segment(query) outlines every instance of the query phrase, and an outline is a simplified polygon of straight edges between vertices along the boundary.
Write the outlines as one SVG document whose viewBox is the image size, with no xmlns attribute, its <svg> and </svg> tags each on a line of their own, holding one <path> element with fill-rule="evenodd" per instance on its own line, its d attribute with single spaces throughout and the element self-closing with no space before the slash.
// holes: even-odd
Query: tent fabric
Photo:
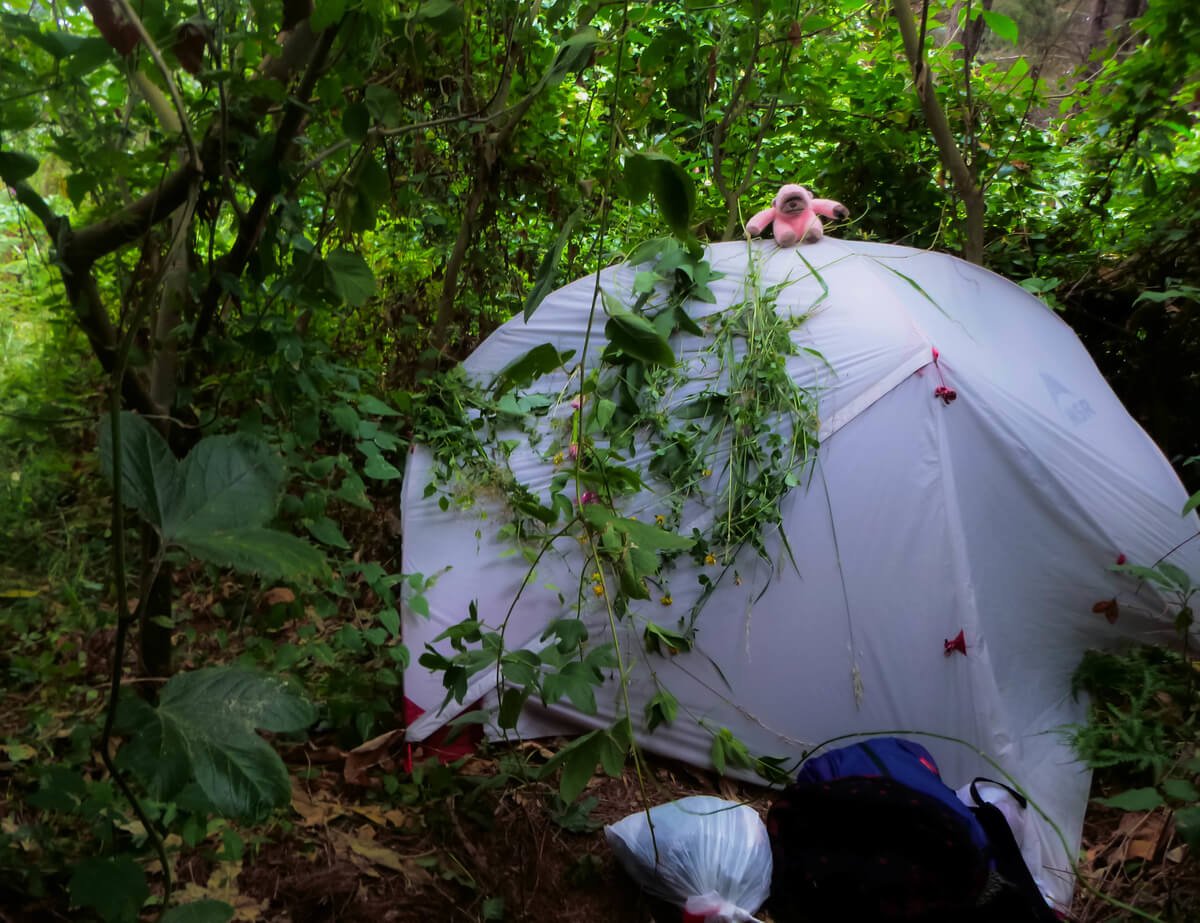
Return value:
<svg viewBox="0 0 1200 923">
<path fill-rule="evenodd" d="M 674 656 L 647 654 L 641 640 L 646 618 L 669 621 L 646 604 L 615 626 L 626 661 L 631 716 L 644 749 L 708 767 L 714 732 L 727 727 L 757 754 L 797 758 L 821 742 L 850 733 L 911 732 L 932 751 L 951 785 L 1004 770 L 1043 814 L 1034 825 L 1045 867 L 1033 871 L 1060 905 L 1068 904 L 1090 780 L 1059 731 L 1085 717 L 1085 705 L 1070 696 L 1069 679 L 1084 650 L 1130 640 L 1169 641 L 1175 636 L 1165 601 L 1108 568 L 1120 554 L 1147 565 L 1178 544 L 1169 560 L 1197 574 L 1196 515 L 1179 516 L 1187 494 L 1164 456 L 1123 408 L 1068 325 L 1023 289 L 985 270 L 944 254 L 829 238 L 788 250 L 766 241 L 713 244 L 707 258 L 724 276 L 711 284 L 718 305 L 688 304 L 697 319 L 746 298 L 747 286 L 781 286 L 774 309 L 803 319 L 791 336 L 806 351 L 787 358 L 788 374 L 816 396 L 821 444 L 815 462 L 782 503 L 784 541 L 775 535 L 771 561 L 745 550 L 734 563 L 742 581 L 723 580 L 699 615 L 696 650 Z M 505 508 L 486 495 L 442 509 L 437 494 L 426 496 L 434 459 L 417 446 L 409 457 L 402 497 L 405 573 L 441 574 L 426 594 L 431 615 L 404 614 L 405 642 L 418 656 L 446 628 L 464 619 L 473 600 L 485 625 L 503 627 L 506 647 L 539 649 L 546 624 L 564 615 L 563 587 L 573 599 L 585 563 L 573 538 L 562 539 L 525 586 L 529 564 L 496 534 L 505 521 Z M 463 363 L 467 373 L 482 383 L 542 342 L 582 355 L 593 309 L 592 355 L 603 327 L 598 288 L 631 303 L 635 268 L 619 264 L 551 293 L 528 322 L 515 318 L 496 331 Z M 477 700 L 496 701 L 494 671 L 476 676 L 463 705 L 445 699 L 441 676 L 415 666 L 405 675 L 405 692 L 425 713 L 408 731 L 418 741 Z M 584 715 L 567 703 L 527 706 L 517 732 L 525 736 L 608 725 L 625 711 L 619 685 L 612 676 L 597 694 L 598 714 Z M 555 471 L 543 446 L 524 439 L 506 459 L 515 479 L 543 496 Z M 670 397 L 675 407 L 700 390 L 710 373 L 699 339 L 680 334 L 673 343 L 696 385 Z M 661 684 L 680 702 L 678 719 L 647 734 L 641 710 Z M 677 617 L 698 598 L 697 566 L 681 560 L 669 581 Z M 563 372 L 536 381 L 533 390 L 561 396 L 561 406 L 542 427 L 569 416 L 572 386 Z M 593 599 L 579 612 L 594 640 L 612 640 L 607 612 Z M 711 526 L 714 512 L 702 503 L 687 504 L 679 532 Z M 646 519 L 662 507 L 652 492 L 635 497 L 622 512 Z M 1123 612 L 1114 626 L 1091 610 L 1096 600 L 1120 597 Z M 958 396 L 949 405 L 933 396 L 942 379 Z M 966 655 L 945 648 L 962 631 Z"/>
</svg>

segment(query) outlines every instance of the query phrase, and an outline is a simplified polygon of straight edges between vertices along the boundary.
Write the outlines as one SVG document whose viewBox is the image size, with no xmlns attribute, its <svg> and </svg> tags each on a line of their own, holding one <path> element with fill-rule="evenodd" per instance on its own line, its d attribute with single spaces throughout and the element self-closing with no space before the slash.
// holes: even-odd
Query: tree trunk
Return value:
<svg viewBox="0 0 1200 923">
<path fill-rule="evenodd" d="M 1127 27 L 1129 22 L 1140 17 L 1146 12 L 1147 6 L 1147 0 L 1126 0 L 1124 14 L 1124 21 L 1123 26 Z"/>
<path fill-rule="evenodd" d="M 1084 60 L 1087 64 L 1086 70 L 1087 76 L 1094 76 L 1101 69 L 1102 63 L 1097 53 L 1106 43 L 1108 8 L 1108 0 L 1095 0 L 1092 10 L 1086 49 L 1084 55 Z"/>
<path fill-rule="evenodd" d="M 143 587 L 153 578 L 153 584 L 145 595 L 145 603 L 140 613 L 138 628 L 138 673 L 144 677 L 166 677 L 172 674 L 172 645 L 173 603 L 172 568 L 164 562 L 157 574 L 153 575 L 153 563 L 160 549 L 158 536 L 150 526 L 142 524 L 141 533 L 141 550 L 142 560 L 139 584 Z M 146 684 L 146 692 L 155 689 L 151 684 Z"/>
<path fill-rule="evenodd" d="M 976 184 L 963 197 L 965 212 L 965 225 L 966 235 L 962 255 L 964 259 L 977 265 L 983 265 L 985 230 L 985 203 L 983 189 Z"/>
<path fill-rule="evenodd" d="M 945 114 L 937 97 L 930 70 L 919 45 L 916 25 L 907 0 L 892 0 L 892 7 L 900 28 L 906 55 L 910 64 L 919 101 L 927 123 L 937 146 L 942 163 L 953 182 L 955 189 L 965 208 L 965 239 L 962 256 L 970 262 L 981 265 L 984 247 L 984 198 L 983 191 L 957 145 Z"/>
<path fill-rule="evenodd" d="M 1124 7 L 1122 19 L 1117 28 L 1117 41 L 1118 53 L 1130 54 L 1129 49 L 1122 50 L 1131 33 L 1131 22 L 1145 14 L 1147 7 L 1147 0 L 1126 0 Z"/>
<path fill-rule="evenodd" d="M 432 343 L 439 351 L 447 345 L 447 337 L 453 316 L 458 286 L 458 281 L 467 251 L 474 239 L 476 220 L 490 181 L 490 171 L 480 170 L 476 175 L 463 212 L 458 234 L 444 273 L 442 290 L 432 331 Z"/>
<path fill-rule="evenodd" d="M 162 282 L 159 291 L 146 296 L 159 298 L 153 326 L 152 362 L 149 378 L 152 399 L 170 414 L 175 402 L 178 383 L 178 332 L 184 317 L 184 306 L 189 299 L 190 239 L 198 189 L 193 187 L 187 200 L 171 217 L 167 224 L 167 250 L 162 263 Z M 164 562 L 155 574 L 153 564 L 160 550 L 158 537 L 150 527 L 143 526 L 141 534 L 142 563 L 140 584 L 143 588 L 152 579 L 154 584 L 145 593 L 145 603 L 139 616 L 139 672 L 145 677 L 164 677 L 172 674 L 173 593 L 172 568 Z M 153 421 L 178 455 L 186 451 L 187 439 L 173 438 L 175 426 L 170 418 Z"/>
</svg>

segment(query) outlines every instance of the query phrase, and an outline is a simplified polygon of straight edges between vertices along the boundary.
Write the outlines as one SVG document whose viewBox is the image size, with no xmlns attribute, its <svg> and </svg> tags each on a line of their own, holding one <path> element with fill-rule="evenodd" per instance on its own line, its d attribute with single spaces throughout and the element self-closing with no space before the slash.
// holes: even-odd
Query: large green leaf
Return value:
<svg viewBox="0 0 1200 923">
<path fill-rule="evenodd" d="M 76 78 L 84 77 L 102 65 L 115 58 L 115 53 L 111 46 L 101 37 L 91 37 L 83 40 L 70 54 L 69 61 L 65 69 L 67 75 Z"/>
<path fill-rule="evenodd" d="M 365 475 L 376 480 L 394 480 L 403 477 L 402 472 L 380 455 L 371 455 L 367 460 L 362 470 Z"/>
<path fill-rule="evenodd" d="M 243 435 L 208 436 L 194 447 L 181 466 L 179 494 L 162 521 L 164 539 L 168 542 L 209 531 L 259 526 L 269 520 L 274 513 L 283 478 L 283 470 L 277 455 L 261 440 Z"/>
<path fill-rule="evenodd" d="M 524 319 L 528 321 L 541 303 L 553 288 L 562 251 L 583 213 L 581 208 L 572 212 L 565 221 L 558 235 L 544 256 L 532 289 L 525 302 L 523 312 Z"/>
<path fill-rule="evenodd" d="M 1177 800 L 1194 803 L 1200 800 L 1200 792 L 1192 782 L 1186 779 L 1169 778 L 1162 781 L 1162 790 L 1169 797 Z"/>
<path fill-rule="evenodd" d="M 591 59 L 593 52 L 601 41 L 599 33 L 593 27 L 586 27 L 566 40 L 559 48 L 551 65 L 535 86 L 533 92 L 539 92 L 549 86 L 557 85 L 567 74 L 583 70 Z"/>
<path fill-rule="evenodd" d="M 365 102 L 372 116 L 386 128 L 393 128 L 397 126 L 403 117 L 400 101 L 393 89 L 376 84 L 369 84 L 365 90 Z"/>
<path fill-rule="evenodd" d="M 137 510 L 145 520 L 161 530 L 166 519 L 166 513 L 173 506 L 178 488 L 178 463 L 167 443 L 155 428 L 141 416 L 123 411 L 120 421 L 122 490 L 123 502 Z M 113 471 L 112 435 L 109 417 L 105 417 L 100 427 L 100 447 L 103 469 L 111 482 Z"/>
<path fill-rule="evenodd" d="M 675 365 L 676 355 L 668 340 L 661 335 L 648 320 L 638 315 L 627 312 L 612 314 L 606 324 L 605 333 L 610 343 L 626 355 L 649 364 Z"/>
<path fill-rule="evenodd" d="M 134 772 L 143 782 L 152 796 L 159 800 L 169 800 L 191 781 L 193 775 L 188 755 L 189 750 L 187 741 L 178 725 L 160 721 L 153 707 L 141 699 L 132 698 L 123 699 L 118 711 L 117 728 L 122 733 L 136 732 L 118 754 L 118 763 Z"/>
<path fill-rule="evenodd" d="M 233 917 L 235 911 L 233 907 L 226 902 L 212 899 L 204 899 L 171 908 L 161 919 L 161 923 L 228 923 Z"/>
<path fill-rule="evenodd" d="M 256 820 L 290 800 L 290 782 L 286 768 L 272 748 L 255 732 L 255 728 L 278 733 L 300 732 L 316 719 L 316 709 L 277 679 L 230 667 L 212 667 L 177 675 L 166 684 L 156 709 L 142 703 L 131 708 L 122 719 L 123 725 L 136 727 L 133 737 L 121 751 L 122 763 L 135 771 L 158 798 L 170 798 L 193 778 L 220 815 Z"/>
<path fill-rule="evenodd" d="M 1164 800 L 1158 790 L 1152 787 L 1147 787 L 1136 789 L 1128 790 L 1112 797 L 1096 799 L 1099 803 L 1126 811 L 1143 811 L 1152 810 L 1163 805 Z"/>
<path fill-rule="evenodd" d="M 691 220 L 695 205 L 695 190 L 694 185 L 684 169 L 668 156 L 654 152 L 630 153 L 626 158 L 624 175 L 628 193 L 633 201 L 640 201 L 651 193 L 662 215 L 677 237 L 686 238 L 690 236 Z"/>
<path fill-rule="evenodd" d="M 319 577 L 325 573 L 325 560 L 320 551 L 306 541 L 288 533 L 260 527 L 223 530 L 185 530 L 173 537 L 173 542 L 203 560 L 246 573 L 254 573 L 270 579 L 294 579 L 304 577 Z"/>
<path fill-rule="evenodd" d="M 1192 588 L 1192 581 L 1190 575 L 1178 566 L 1166 561 L 1161 561 L 1158 565 L 1158 570 L 1169 580 L 1184 593 L 1188 593 Z"/>
<path fill-rule="evenodd" d="M 551 343 L 543 343 L 534 347 L 508 364 L 497 374 L 496 385 L 497 394 L 502 394 L 516 387 L 526 387 L 539 377 L 562 367 L 574 354 L 574 350 L 561 352 Z"/>
<path fill-rule="evenodd" d="M 282 463 L 270 447 L 260 439 L 238 434 L 202 438 L 180 465 L 162 436 L 140 416 L 124 412 L 121 419 L 122 498 L 158 530 L 165 546 L 179 547 L 208 562 L 277 579 L 320 575 L 324 570 L 324 557 L 312 546 L 290 534 L 265 528 L 275 511 L 283 477 Z M 102 464 L 112 478 L 112 435 L 106 421 L 101 430 Z"/>
<path fill-rule="evenodd" d="M 5 13 L 0 15 L 0 31 L 14 38 L 23 38 L 51 54 L 56 59 L 67 57 L 89 43 L 89 39 L 58 30 L 43 29 L 33 16 Z"/>
<path fill-rule="evenodd" d="M 1002 13 L 984 9 L 981 14 L 990 30 L 1009 43 L 1016 44 L 1019 37 L 1018 23 L 1009 16 Z"/>
<path fill-rule="evenodd" d="M 375 292 L 376 288 L 374 274 L 360 254 L 338 247 L 323 260 L 326 276 L 326 288 L 351 307 L 356 307 L 366 302 Z"/>
<path fill-rule="evenodd" d="M 619 531 L 625 532 L 635 544 L 646 549 L 658 551 L 676 551 L 687 550 L 694 546 L 696 540 L 631 518 L 614 518 L 612 524 Z"/>
<path fill-rule="evenodd" d="M 121 855 L 113 858 L 86 857 L 74 867 L 69 884 L 69 891 L 72 906 L 93 908 L 106 923 L 135 923 L 141 907 L 150 894 L 142 868 L 129 856 Z"/>
<path fill-rule="evenodd" d="M 1200 806 L 1193 805 L 1176 811 L 1174 815 L 1176 830 L 1187 845 L 1193 849 L 1200 848 Z"/>
<path fill-rule="evenodd" d="M 345 108 L 342 115 L 342 129 L 348 139 L 356 143 L 364 141 L 370 128 L 370 111 L 364 103 L 352 103 Z"/>
<path fill-rule="evenodd" d="M 580 737 L 563 749 L 545 765 L 544 771 L 548 772 L 561 766 L 562 770 L 560 778 L 560 796 L 567 802 L 572 802 L 580 795 L 593 774 L 596 767 L 600 760 L 602 747 L 601 730 L 594 730 Z"/>
<path fill-rule="evenodd" d="M 312 535 L 324 544 L 350 551 L 351 546 L 342 533 L 338 524 L 333 520 L 325 516 L 320 516 L 305 522 L 306 527 Z"/>
<path fill-rule="evenodd" d="M 445 36 L 458 30 L 462 23 L 464 16 L 462 7 L 453 0 L 425 0 L 412 16 L 413 21 L 426 23 Z"/>
</svg>

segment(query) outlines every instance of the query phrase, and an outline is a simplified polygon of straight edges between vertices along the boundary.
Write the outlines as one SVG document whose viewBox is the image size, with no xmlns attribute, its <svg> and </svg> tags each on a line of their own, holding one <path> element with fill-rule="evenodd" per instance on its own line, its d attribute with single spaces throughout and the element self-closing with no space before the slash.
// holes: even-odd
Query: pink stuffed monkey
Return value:
<svg viewBox="0 0 1200 923">
<path fill-rule="evenodd" d="M 746 224 L 746 232 L 752 236 L 761 235 L 769 225 L 773 224 L 775 241 L 781 246 L 789 246 L 804 240 L 818 241 L 823 235 L 823 227 L 819 215 L 840 219 L 847 217 L 849 213 L 845 206 L 833 200 L 814 199 L 806 188 L 792 183 L 781 187 L 772 206 L 754 215 Z"/>
</svg>

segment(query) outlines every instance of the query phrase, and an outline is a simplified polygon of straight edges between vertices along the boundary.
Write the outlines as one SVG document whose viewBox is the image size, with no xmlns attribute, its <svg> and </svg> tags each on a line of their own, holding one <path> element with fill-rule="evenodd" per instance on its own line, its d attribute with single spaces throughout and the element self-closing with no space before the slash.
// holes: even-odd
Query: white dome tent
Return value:
<svg viewBox="0 0 1200 923">
<path fill-rule="evenodd" d="M 1179 516 L 1187 495 L 1169 464 L 1113 394 L 1070 328 L 1015 284 L 950 256 L 905 248 L 829 239 L 785 250 L 768 241 L 711 245 L 707 259 L 724 277 L 710 283 L 717 305 L 688 303 L 693 318 L 742 302 L 747 285 L 775 290 L 775 310 L 805 318 L 790 335 L 805 350 L 787 358 L 788 374 L 816 397 L 821 445 L 815 462 L 782 503 L 782 536 L 768 537 L 771 561 L 745 548 L 736 561 L 739 580 L 722 579 L 698 615 L 694 649 L 676 655 L 646 653 L 636 607 L 616 625 L 628 675 L 629 712 L 644 749 L 708 767 L 715 733 L 726 727 L 755 754 L 797 758 L 816 744 L 841 735 L 905 730 L 961 739 L 998 761 L 1077 847 L 1091 778 L 1056 730 L 1086 714 L 1069 693 L 1069 678 L 1085 649 L 1128 639 L 1168 641 L 1175 632 L 1160 599 L 1124 607 L 1115 626 L 1091 611 L 1096 600 L 1134 595 L 1136 582 L 1107 570 L 1120 554 L 1147 565 L 1181 542 L 1170 560 L 1197 574 L 1196 515 Z M 506 521 L 503 504 L 483 494 L 468 508 L 427 493 L 434 461 L 420 446 L 410 455 L 403 491 L 404 572 L 441 575 L 427 593 L 429 618 L 406 611 L 403 634 L 415 658 L 428 646 L 450 653 L 441 632 L 464 619 L 473 600 L 483 624 L 504 628 L 506 649 L 545 647 L 543 632 L 590 582 L 578 543 L 531 566 L 499 532 Z M 583 355 L 598 279 L 591 275 L 550 294 L 528 322 L 517 317 L 496 331 L 463 363 L 468 376 L 482 383 L 543 342 Z M 405 695 L 426 713 L 409 728 L 409 739 L 421 740 L 478 700 L 497 703 L 495 668 L 475 675 L 463 701 L 444 706 L 443 676 L 415 665 L 405 675 Z M 597 714 L 585 715 L 564 700 L 547 708 L 526 706 L 517 731 L 526 736 L 609 725 L 625 711 L 620 686 L 612 675 L 597 695 Z M 516 481 L 543 496 L 556 472 L 545 441 L 522 439 L 505 460 Z M 1070 901 L 1071 861 L 1050 824 L 1036 818 L 1044 869 L 1033 870 L 1060 905 Z M 970 748 L 941 737 L 921 737 L 953 786 L 996 771 Z M 669 579 L 674 618 L 699 598 L 701 565 L 682 555 Z M 566 396 L 536 427 L 547 433 L 562 423 L 579 380 L 558 370 L 537 381 L 538 392 Z M 680 702 L 677 720 L 647 732 L 642 709 L 661 687 Z M 637 270 L 624 264 L 600 272 L 599 287 L 630 304 Z M 613 639 L 602 600 L 585 599 L 577 613 L 597 641 Z M 692 500 L 682 508 L 677 533 L 712 524 L 712 510 Z M 646 520 L 661 511 L 653 494 L 642 492 L 622 512 Z M 701 338 L 677 335 L 672 341 L 687 369 Z M 603 344 L 603 316 L 596 307 L 589 357 Z M 639 605 L 650 616 L 666 622 L 657 597 Z M 944 386 L 957 392 L 951 403 L 934 396 Z M 965 655 L 951 642 L 962 632 Z"/>
</svg>

